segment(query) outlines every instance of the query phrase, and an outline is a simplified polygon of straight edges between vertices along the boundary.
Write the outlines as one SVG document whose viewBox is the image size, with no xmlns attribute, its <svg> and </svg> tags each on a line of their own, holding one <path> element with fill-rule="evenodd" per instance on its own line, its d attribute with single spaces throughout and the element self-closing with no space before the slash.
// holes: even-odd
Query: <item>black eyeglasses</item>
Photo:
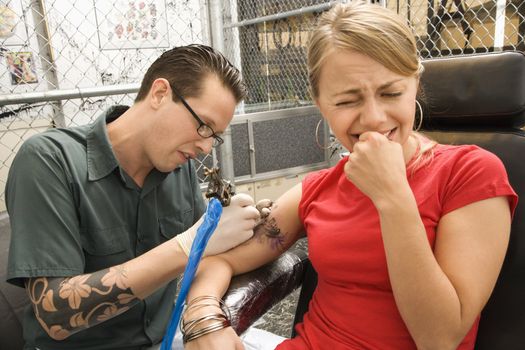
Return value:
<svg viewBox="0 0 525 350">
<path fill-rule="evenodd" d="M 197 128 L 197 132 L 200 136 L 204 138 L 208 138 L 213 137 L 213 147 L 217 147 L 224 143 L 224 140 L 219 136 L 214 131 L 208 124 L 204 123 L 196 113 L 189 105 L 186 101 L 170 83 L 171 88 L 173 92 L 180 100 L 185 107 L 191 114 L 199 124 L 199 127 Z"/>
</svg>

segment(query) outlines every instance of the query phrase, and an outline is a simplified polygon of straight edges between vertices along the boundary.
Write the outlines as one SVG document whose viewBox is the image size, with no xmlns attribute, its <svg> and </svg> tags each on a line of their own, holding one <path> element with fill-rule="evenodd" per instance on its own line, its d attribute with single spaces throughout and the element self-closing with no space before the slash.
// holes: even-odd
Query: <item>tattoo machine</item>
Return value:
<svg viewBox="0 0 525 350">
<path fill-rule="evenodd" d="M 231 198 L 234 194 L 232 186 L 229 182 L 221 178 L 219 168 L 214 168 L 210 169 L 206 168 L 204 173 L 209 177 L 208 188 L 205 197 L 211 199 L 208 203 L 202 225 L 197 229 L 197 233 L 191 247 L 187 265 L 184 271 L 180 289 L 170 321 L 165 335 L 162 342 L 161 350 L 170 350 L 175 336 L 176 330 L 181 318 L 183 306 L 198 266 L 210 237 L 215 230 L 222 214 L 222 207 L 229 205 Z"/>
</svg>

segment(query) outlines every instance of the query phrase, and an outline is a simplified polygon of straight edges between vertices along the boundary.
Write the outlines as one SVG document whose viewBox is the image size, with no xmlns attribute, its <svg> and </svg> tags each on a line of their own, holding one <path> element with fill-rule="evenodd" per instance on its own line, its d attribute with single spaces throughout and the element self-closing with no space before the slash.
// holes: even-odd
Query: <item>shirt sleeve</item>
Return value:
<svg viewBox="0 0 525 350">
<path fill-rule="evenodd" d="M 507 196 L 512 215 L 514 212 L 518 198 L 515 192 L 511 186 L 504 166 L 500 159 L 495 155 L 479 147 L 475 147 L 458 158 L 453 168 L 444 193 L 443 202 L 443 215 L 461 207 L 465 206 L 474 202 L 494 197 L 503 196 Z"/>
<path fill-rule="evenodd" d="M 301 221 L 304 224 L 305 219 L 308 214 L 310 204 L 314 201 L 326 185 L 326 181 L 335 181 L 334 178 L 337 178 L 347 160 L 347 157 L 338 163 L 335 167 L 324 169 L 309 174 L 302 180 L 302 193 L 299 205 L 299 217 Z"/>
<path fill-rule="evenodd" d="M 194 214 L 193 223 L 197 222 L 204 213 L 206 208 L 206 205 L 204 199 L 203 194 L 200 188 L 200 185 L 196 171 L 194 161 L 191 161 L 191 166 L 189 167 L 190 177 L 192 181 L 193 187 L 192 193 L 193 191 L 193 202 Z"/>
<path fill-rule="evenodd" d="M 42 148 L 42 143 L 34 138 L 27 141 L 17 153 L 11 166 L 6 186 L 6 203 L 11 225 L 11 239 L 8 264 L 7 279 L 12 284 L 23 286 L 23 278 L 43 276 L 69 276 L 78 274 L 83 272 L 84 262 L 79 231 L 79 225 L 73 193 L 66 173 L 65 162 L 59 150 L 50 150 L 48 146 Z"/>
</svg>

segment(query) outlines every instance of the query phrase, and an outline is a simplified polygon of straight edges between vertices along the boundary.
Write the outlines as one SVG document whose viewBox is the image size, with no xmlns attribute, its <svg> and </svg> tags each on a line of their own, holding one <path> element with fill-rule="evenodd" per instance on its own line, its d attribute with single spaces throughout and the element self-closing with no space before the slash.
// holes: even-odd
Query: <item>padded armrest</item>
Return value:
<svg viewBox="0 0 525 350">
<path fill-rule="evenodd" d="M 231 311 L 231 320 L 232 326 L 238 334 L 241 334 L 272 307 L 301 285 L 303 279 L 305 268 L 305 264 L 308 260 L 306 250 L 298 247 L 292 247 L 275 261 L 251 272 L 234 277 L 224 297 L 224 301 Z"/>
</svg>

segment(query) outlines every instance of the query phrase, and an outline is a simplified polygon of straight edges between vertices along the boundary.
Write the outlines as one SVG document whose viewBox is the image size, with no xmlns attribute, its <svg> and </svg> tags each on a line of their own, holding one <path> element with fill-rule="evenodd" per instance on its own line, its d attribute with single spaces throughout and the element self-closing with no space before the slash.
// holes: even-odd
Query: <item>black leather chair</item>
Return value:
<svg viewBox="0 0 525 350">
<path fill-rule="evenodd" d="M 424 108 L 425 120 L 423 127 L 425 134 L 441 143 L 450 144 L 476 144 L 496 154 L 505 164 L 511 183 L 520 198 L 513 220 L 509 247 L 502 270 L 493 293 L 482 314 L 476 346 L 476 350 L 525 349 L 525 132 L 521 129 L 525 124 L 525 56 L 520 52 L 503 52 L 478 55 L 435 59 L 424 62 L 425 70 L 421 81 L 427 98 Z M 294 323 L 300 322 L 317 283 L 317 278 L 304 250 L 292 249 L 287 252 L 277 261 L 253 272 L 234 278 L 225 299 L 234 312 L 233 324 L 239 334 L 254 321 L 295 288 L 302 285 Z"/>
</svg>

